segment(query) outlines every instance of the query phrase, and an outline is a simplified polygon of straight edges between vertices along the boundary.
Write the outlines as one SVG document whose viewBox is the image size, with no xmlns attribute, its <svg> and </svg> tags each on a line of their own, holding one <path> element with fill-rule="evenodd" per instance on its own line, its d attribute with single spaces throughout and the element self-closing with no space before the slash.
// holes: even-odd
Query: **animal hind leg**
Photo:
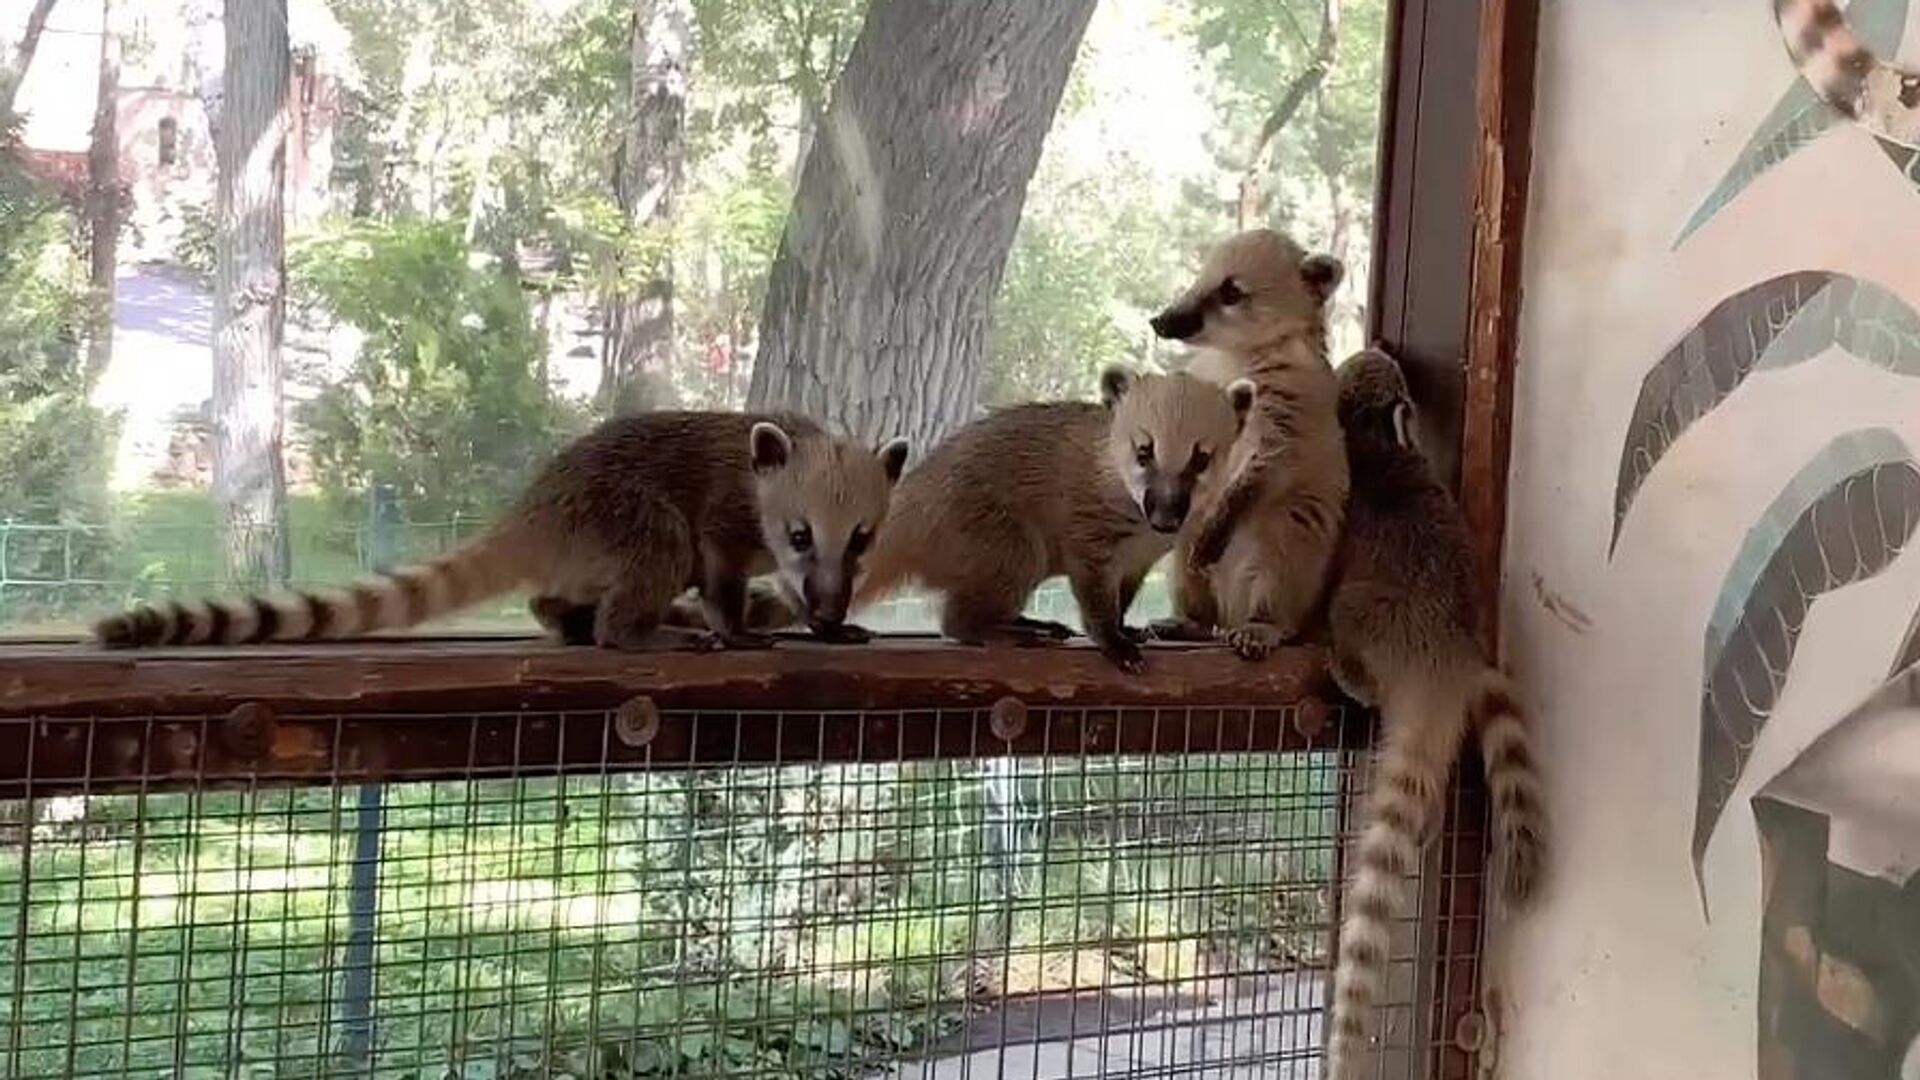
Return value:
<svg viewBox="0 0 1920 1080">
<path fill-rule="evenodd" d="M 691 532 L 681 515 L 662 506 L 650 524 L 648 549 L 626 560 L 597 604 L 594 632 L 594 643 L 605 648 L 643 650 L 670 648 L 711 648 L 719 643 L 719 636 L 707 630 L 693 630 L 664 624 L 671 605 L 681 596 L 692 574 L 694 555 Z"/>
<path fill-rule="evenodd" d="M 943 600 L 940 622 L 942 635 L 960 644 L 981 645 L 997 643 L 1031 646 L 1054 643 L 1055 638 L 1031 625 L 1039 620 L 1027 620 L 1020 613 L 1021 596 L 1009 595 L 1010 589 L 989 588 L 952 591 Z"/>
<path fill-rule="evenodd" d="M 528 609 L 541 627 L 564 644 L 576 646 L 594 645 L 594 629 L 596 617 L 596 605 L 589 603 L 577 603 L 560 596 L 547 594 L 533 597 L 528 602 Z"/>
</svg>

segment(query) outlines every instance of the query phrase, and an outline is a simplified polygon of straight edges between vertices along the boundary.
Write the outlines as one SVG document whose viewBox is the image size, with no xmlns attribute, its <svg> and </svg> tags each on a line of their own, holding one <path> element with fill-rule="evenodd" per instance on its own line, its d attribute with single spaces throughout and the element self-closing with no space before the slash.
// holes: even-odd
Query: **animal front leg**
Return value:
<svg viewBox="0 0 1920 1080">
<path fill-rule="evenodd" d="M 1121 586 L 1112 569 L 1104 565 L 1095 564 L 1077 568 L 1069 575 L 1071 587 L 1087 634 L 1111 662 L 1128 674 L 1138 674 L 1145 669 L 1144 656 L 1139 645 L 1126 632 L 1122 617 Z"/>
<path fill-rule="evenodd" d="M 759 649 L 771 647 L 774 639 L 768 634 L 749 628 L 749 578 L 711 557 L 706 560 L 707 568 L 703 576 L 701 599 L 703 614 L 709 628 L 728 649 Z"/>
</svg>

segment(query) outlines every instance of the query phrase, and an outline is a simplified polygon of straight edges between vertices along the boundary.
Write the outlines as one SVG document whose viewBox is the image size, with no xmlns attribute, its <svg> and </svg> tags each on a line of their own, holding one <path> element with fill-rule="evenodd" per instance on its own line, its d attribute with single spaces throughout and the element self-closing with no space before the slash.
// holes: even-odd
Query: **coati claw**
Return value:
<svg viewBox="0 0 1920 1080">
<path fill-rule="evenodd" d="M 1123 638 L 1101 643 L 1100 650 L 1105 657 L 1123 672 L 1134 676 L 1145 671 L 1145 658 L 1139 646 Z"/>
<path fill-rule="evenodd" d="M 1250 661 L 1263 660 L 1285 641 L 1286 637 L 1278 628 L 1262 623 L 1252 623 L 1227 632 L 1224 637 L 1226 644 L 1242 659 Z"/>
</svg>

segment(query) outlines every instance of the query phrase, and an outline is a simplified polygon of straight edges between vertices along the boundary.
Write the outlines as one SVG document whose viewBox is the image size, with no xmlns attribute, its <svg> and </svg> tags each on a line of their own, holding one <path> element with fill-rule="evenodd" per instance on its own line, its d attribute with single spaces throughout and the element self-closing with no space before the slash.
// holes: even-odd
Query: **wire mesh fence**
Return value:
<svg viewBox="0 0 1920 1080">
<path fill-rule="evenodd" d="M 0 935 L 6 1076 L 367 1077 L 1318 1077 L 1343 824 L 1367 780 L 1364 755 L 1339 738 L 1317 750 L 1281 738 L 1288 710 L 1038 709 L 1039 752 L 1005 756 L 981 709 L 917 714 L 913 723 L 964 729 L 965 739 L 881 739 L 828 752 L 827 713 L 684 713 L 665 717 L 698 752 L 637 762 L 620 756 L 609 713 L 599 753 L 499 754 L 499 725 L 553 724 L 540 713 L 470 719 L 470 761 L 371 785 L 339 761 L 331 785 L 298 787 L 261 775 L 178 789 L 185 771 L 142 767 L 137 783 L 93 783 L 93 774 L 27 777 L 24 798 L 0 804 Z M 1099 753 L 1099 729 L 1151 726 L 1155 753 Z M 785 729 L 760 744 L 738 738 L 746 727 Z M 355 718 L 392 725 L 397 740 L 418 717 Z M 1420 979 L 1393 1006 L 1412 1017 Z M 1419 1025 L 1393 1024 L 1410 1047 Z"/>
</svg>

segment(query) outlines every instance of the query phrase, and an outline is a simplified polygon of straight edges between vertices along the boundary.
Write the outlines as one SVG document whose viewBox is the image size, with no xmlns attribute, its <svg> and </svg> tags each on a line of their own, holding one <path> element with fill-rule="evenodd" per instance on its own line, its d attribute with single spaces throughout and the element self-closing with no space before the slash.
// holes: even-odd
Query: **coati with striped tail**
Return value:
<svg viewBox="0 0 1920 1080">
<path fill-rule="evenodd" d="M 1066 626 L 1026 618 L 1021 613 L 1040 583 L 1055 575 L 1067 576 L 1086 634 L 1114 664 L 1131 673 L 1143 670 L 1142 631 L 1126 626 L 1123 618 L 1149 569 L 1172 548 L 1192 509 L 1206 503 L 1221 461 L 1231 448 L 1256 400 L 1253 383 L 1241 381 L 1222 389 L 1186 375 L 1157 375 L 1110 366 L 1099 378 L 1102 403 L 1062 402 L 1025 404 L 992 412 L 949 437 L 899 483 L 894 499 L 893 524 L 875 545 L 854 599 L 857 608 L 913 581 L 941 595 L 941 630 L 961 643 L 1035 643 L 1069 636 Z"/>
<path fill-rule="evenodd" d="M 745 624 L 749 575 L 770 570 L 801 600 L 820 637 L 855 641 L 863 635 L 844 623 L 859 562 L 879 530 L 908 451 L 904 440 L 891 441 L 877 451 L 839 438 L 801 416 L 659 411 L 609 420 L 563 449 L 540 473 L 508 515 L 481 537 L 440 558 L 346 589 L 236 602 L 202 601 L 139 608 L 100 620 L 94 635 L 106 647 L 335 639 L 410 626 L 519 587 L 529 588 L 531 610 L 544 628 L 568 643 L 627 649 L 763 645 L 770 642 Z M 698 587 L 706 631 L 662 626 L 669 604 L 688 587 Z"/>
<path fill-rule="evenodd" d="M 1327 357 L 1326 303 L 1344 275 L 1343 264 L 1328 255 L 1307 255 L 1294 241 L 1270 229 L 1238 233 L 1215 247 L 1187 292 L 1150 321 L 1156 335 L 1198 347 L 1186 371 L 1222 385 L 1248 378 L 1259 388 L 1259 408 L 1232 452 L 1230 477 L 1221 495 L 1183 539 L 1172 574 L 1175 619 L 1155 623 L 1155 635 L 1180 641 L 1221 637 L 1246 659 L 1258 659 L 1301 632 L 1319 608 L 1339 536 L 1348 480 L 1345 455 L 1335 414 L 1336 382 Z"/>
<path fill-rule="evenodd" d="M 1787 49 L 1798 70 L 1822 100 L 1872 133 L 1907 146 L 1920 147 L 1920 72 L 1898 66 L 1879 58 L 1851 26 L 1835 0 L 1774 0 L 1774 12 Z"/>
<path fill-rule="evenodd" d="M 1112 366 L 1100 376 L 1102 402 L 1033 403 L 998 410 L 956 432 L 897 485 L 888 531 L 875 545 L 853 601 L 857 610 L 914 581 L 942 595 L 941 632 L 957 642 L 1039 644 L 1071 638 L 1071 628 L 1021 614 L 1039 584 L 1056 575 L 1067 575 L 1087 635 L 1119 668 L 1136 673 L 1145 666 L 1139 645 L 1146 635 L 1122 620 L 1149 569 L 1170 550 L 1193 508 L 1205 504 L 1226 454 L 1254 404 L 1255 389 L 1249 381 L 1232 384 L 1225 391 L 1186 375 L 1137 374 Z M 750 599 L 755 628 L 774 628 L 795 622 L 794 608 L 756 583 Z M 669 622 L 691 622 L 691 605 L 682 599 Z"/>
<path fill-rule="evenodd" d="M 1523 907 L 1536 892 L 1546 856 L 1547 824 L 1523 710 L 1511 681 L 1490 663 L 1477 642 L 1470 551 L 1463 518 L 1414 441 L 1413 405 L 1401 368 L 1383 352 L 1368 349 L 1340 366 L 1338 407 L 1353 479 L 1337 579 L 1328 606 L 1333 678 L 1348 695 L 1381 711 L 1383 733 L 1353 871 L 1343 905 L 1329 1054 L 1331 1080 L 1352 1080 L 1387 973 L 1392 919 L 1441 809 L 1444 789 L 1464 736 L 1476 732 L 1492 802 L 1498 889 L 1509 909 Z"/>
</svg>

